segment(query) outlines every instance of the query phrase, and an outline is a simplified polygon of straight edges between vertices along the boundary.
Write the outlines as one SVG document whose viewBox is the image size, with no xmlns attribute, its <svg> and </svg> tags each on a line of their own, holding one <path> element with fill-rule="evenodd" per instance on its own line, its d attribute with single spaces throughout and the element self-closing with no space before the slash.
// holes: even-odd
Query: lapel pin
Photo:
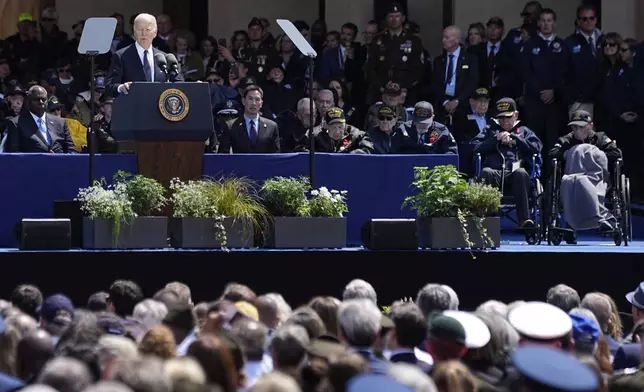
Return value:
<svg viewBox="0 0 644 392">
<path fill-rule="evenodd" d="M 266 129 L 267 125 L 268 124 L 263 123 L 265 124 L 263 124 Z"/>
</svg>

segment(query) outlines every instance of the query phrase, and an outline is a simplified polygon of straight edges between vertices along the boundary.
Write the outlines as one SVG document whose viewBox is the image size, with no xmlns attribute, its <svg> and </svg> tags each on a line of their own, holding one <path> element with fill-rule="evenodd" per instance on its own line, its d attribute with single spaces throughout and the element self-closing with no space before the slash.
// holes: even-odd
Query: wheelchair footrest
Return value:
<svg viewBox="0 0 644 392">
<path fill-rule="evenodd" d="M 568 228 L 557 227 L 553 227 L 550 229 L 554 232 L 556 232 L 564 234 L 573 234 L 576 232 L 572 229 Z"/>
<path fill-rule="evenodd" d="M 524 227 L 526 228 L 520 227 L 516 228 L 515 231 L 516 233 L 524 235 L 538 234 L 541 230 L 541 228 L 537 226 L 532 226 L 534 227 Z"/>
</svg>

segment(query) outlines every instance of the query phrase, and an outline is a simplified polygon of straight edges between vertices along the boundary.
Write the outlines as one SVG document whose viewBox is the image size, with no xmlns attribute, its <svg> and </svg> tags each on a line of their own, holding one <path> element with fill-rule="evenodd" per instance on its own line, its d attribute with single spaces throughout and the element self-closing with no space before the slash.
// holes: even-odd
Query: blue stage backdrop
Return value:
<svg viewBox="0 0 644 392">
<path fill-rule="evenodd" d="M 316 154 L 316 187 L 325 186 L 330 189 L 347 190 L 349 207 L 348 220 L 348 240 L 350 244 L 361 244 L 360 234 L 362 225 L 371 218 L 396 218 L 413 217 L 413 213 L 407 210 L 401 210 L 401 205 L 405 197 L 411 193 L 410 185 L 413 180 L 413 168 L 417 166 L 458 165 L 458 157 L 454 155 L 372 155 Z M 76 196 L 78 189 L 88 185 L 88 155 L 26 154 L 0 154 L 0 181 L 3 185 L 3 196 L 0 202 L 0 247 L 17 247 L 17 240 L 14 234 L 14 226 L 24 218 L 49 218 L 53 216 L 53 201 L 58 200 L 71 200 Z M 230 176 L 247 177 L 261 183 L 265 179 L 275 176 L 308 176 L 308 153 L 298 154 L 219 155 L 207 154 L 204 159 L 204 175 L 213 177 Z M 96 177 L 110 179 L 117 170 L 137 173 L 136 155 L 98 155 L 96 159 Z"/>
</svg>

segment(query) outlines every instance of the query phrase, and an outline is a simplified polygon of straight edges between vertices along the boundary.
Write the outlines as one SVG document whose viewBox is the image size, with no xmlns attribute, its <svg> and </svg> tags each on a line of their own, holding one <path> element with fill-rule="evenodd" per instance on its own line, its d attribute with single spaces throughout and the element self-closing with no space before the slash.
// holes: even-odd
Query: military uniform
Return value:
<svg viewBox="0 0 644 392">
<path fill-rule="evenodd" d="M 250 46 L 241 50 L 239 54 L 240 60 L 248 65 L 248 75 L 254 77 L 258 80 L 262 81 L 266 80 L 268 73 L 272 67 L 281 63 L 279 56 L 273 44 L 269 41 L 263 40 L 257 49 Z M 261 24 L 258 18 L 253 18 L 249 24 L 248 27 Z"/>
<path fill-rule="evenodd" d="M 340 153 L 363 154 L 370 154 L 374 153 L 374 147 L 370 137 L 367 133 L 347 124 L 346 126 L 346 120 L 342 109 L 336 108 L 331 108 L 325 115 L 324 122 L 325 126 L 314 128 L 314 135 L 315 151 L 325 153 Z M 342 139 L 335 140 L 330 137 L 327 127 L 335 123 L 340 123 L 345 124 L 344 135 Z M 296 152 L 308 151 L 310 143 L 308 131 L 300 140 Z"/>
<path fill-rule="evenodd" d="M 403 88 L 411 89 L 422 79 L 425 69 L 425 51 L 420 38 L 404 28 L 399 36 L 394 36 L 388 29 L 375 37 L 369 49 L 366 66 L 368 82 L 372 89 L 369 95 L 372 99 L 377 95 L 377 91 L 373 91 L 373 86 L 381 86 L 390 80 L 397 80 Z"/>
</svg>

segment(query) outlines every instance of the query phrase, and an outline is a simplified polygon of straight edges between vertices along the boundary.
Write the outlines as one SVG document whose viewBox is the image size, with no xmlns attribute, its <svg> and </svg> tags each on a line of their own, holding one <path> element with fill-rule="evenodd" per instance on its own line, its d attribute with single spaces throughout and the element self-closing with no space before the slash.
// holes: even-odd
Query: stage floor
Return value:
<svg viewBox="0 0 644 392">
<path fill-rule="evenodd" d="M 558 246 L 548 245 L 544 242 L 540 245 L 528 245 L 522 237 L 518 236 L 504 237 L 499 248 L 486 250 L 475 250 L 474 253 L 573 253 L 581 254 L 588 253 L 640 254 L 644 254 L 644 241 L 639 240 L 632 242 L 627 246 L 616 246 L 610 238 L 601 239 L 596 236 L 581 236 L 576 245 L 569 245 L 564 242 Z M 24 251 L 14 248 L 0 248 L 0 255 L 11 253 L 115 253 L 123 252 L 148 253 L 160 252 L 189 253 L 211 252 L 216 253 L 225 252 L 220 249 L 176 249 L 172 248 L 158 249 L 114 250 L 92 250 L 76 249 L 61 251 Z M 272 253 L 291 252 L 377 252 L 360 247 L 349 247 L 340 249 L 268 249 L 264 248 L 246 249 L 231 249 L 226 251 L 239 253 L 244 252 L 248 253 L 267 252 Z M 404 252 L 445 253 L 452 252 L 470 252 L 470 250 L 420 250 L 414 251 L 400 251 Z"/>
</svg>

